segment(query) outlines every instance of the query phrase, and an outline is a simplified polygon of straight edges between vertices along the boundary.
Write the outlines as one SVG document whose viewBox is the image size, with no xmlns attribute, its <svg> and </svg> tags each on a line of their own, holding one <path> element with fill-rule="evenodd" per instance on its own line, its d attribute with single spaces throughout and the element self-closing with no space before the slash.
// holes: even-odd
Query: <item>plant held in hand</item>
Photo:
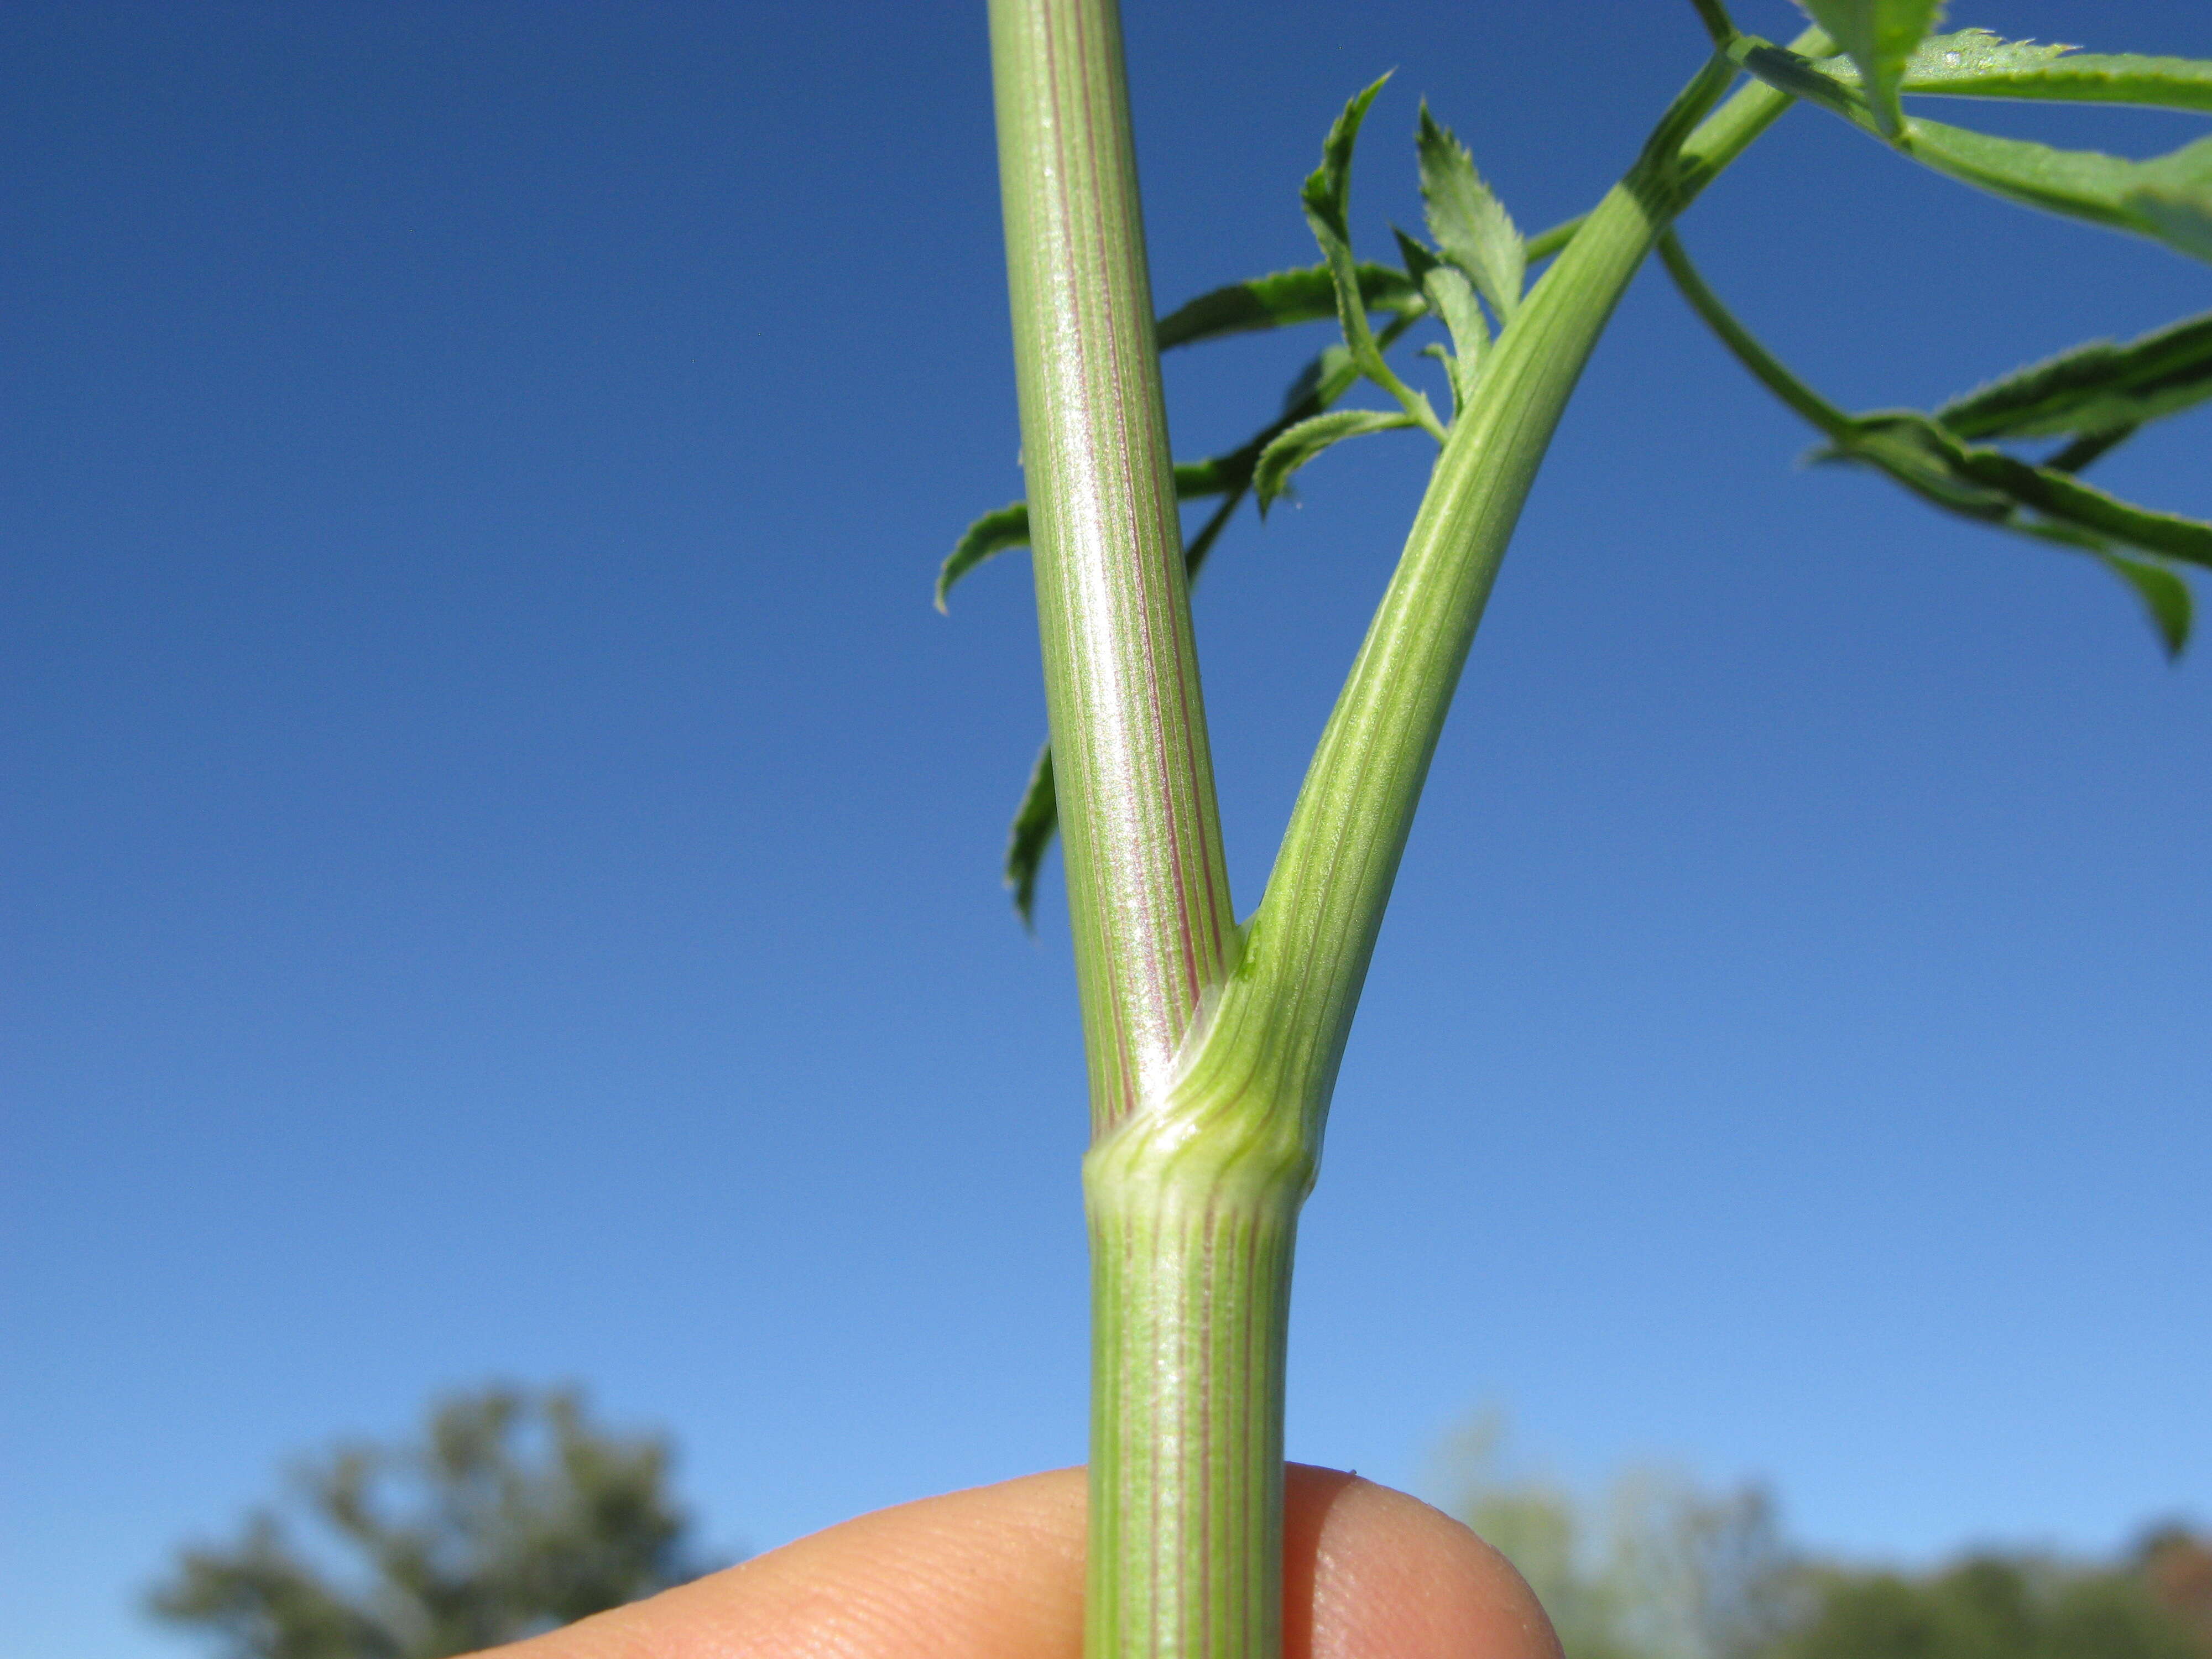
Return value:
<svg viewBox="0 0 2212 1659">
<path fill-rule="evenodd" d="M 1401 234 L 1395 267 L 1356 258 L 1348 217 L 1352 152 L 1381 82 L 1353 96 L 1328 131 L 1301 201 L 1322 261 L 1212 292 L 1154 321 L 1137 193 L 1118 19 L 1113 0 L 991 0 L 993 52 L 1027 499 L 977 520 L 942 567 L 937 598 L 996 552 L 1032 547 L 1052 734 L 1013 824 L 1006 875 L 1024 917 L 1054 834 L 1063 839 L 1095 1133 L 1084 1171 L 1093 1254 L 1094 1370 L 1087 1646 L 1094 1659 L 1139 1653 L 1266 1659 L 1280 1647 L 1283 1366 L 1293 1237 L 1352 1015 L 1431 758 L 1504 551 L 1565 402 L 1627 283 L 1655 248 L 1695 312 L 1753 374 L 1820 432 L 1823 457 L 1874 467 L 1939 507 L 2098 560 L 2138 597 L 2168 653 L 2180 653 L 2192 619 L 2186 567 L 2212 565 L 2212 526 L 2124 501 L 2081 480 L 2081 471 L 2142 426 L 2212 396 L 2212 313 L 2119 345 L 2100 341 L 2016 372 L 1932 410 L 1844 411 L 1805 385 L 1732 316 L 1696 270 L 1672 228 L 1708 183 L 1795 103 L 1813 103 L 1883 144 L 1973 187 L 2212 258 L 2212 137 L 2145 162 L 1999 137 L 1906 114 L 1905 94 L 2121 102 L 2212 112 L 2212 64 L 2009 42 L 1978 29 L 1937 35 L 1938 0 L 1804 0 L 1814 26 L 1785 47 L 1738 31 L 1719 0 L 1693 0 L 1708 51 L 1616 185 L 1580 219 L 1525 238 L 1452 135 L 1422 107 L 1416 149 L 1431 246 Z M 1439 451 L 1401 556 L 1313 757 L 1259 907 L 1240 924 L 1230 898 L 1188 604 L 1189 582 L 1247 495 L 1264 512 L 1298 469 L 1338 441 L 1400 429 L 1425 433 Z M 1291 386 L 1281 415 L 1231 453 L 1176 465 L 1167 440 L 1158 353 L 1228 334 L 1334 319 L 1341 334 Z M 1444 411 L 1393 367 L 1392 349 L 1422 324 L 1439 325 Z M 1178 503 L 1219 501 L 1187 543 Z M 1363 381 L 1385 394 L 1385 409 L 1337 407 Z M 2037 460 L 2005 446 L 2038 441 L 2056 446 Z"/>
</svg>

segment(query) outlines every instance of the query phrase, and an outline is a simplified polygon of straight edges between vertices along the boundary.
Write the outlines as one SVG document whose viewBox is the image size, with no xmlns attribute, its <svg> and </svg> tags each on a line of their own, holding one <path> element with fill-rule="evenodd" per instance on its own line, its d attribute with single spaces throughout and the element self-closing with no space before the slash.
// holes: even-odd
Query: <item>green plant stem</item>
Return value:
<svg viewBox="0 0 2212 1659">
<path fill-rule="evenodd" d="M 1228 919 L 1151 337 L 1116 21 L 1111 0 L 992 0 L 992 22 L 1010 266 L 1040 613 L 1093 1094 L 1094 1139 L 1084 1169 L 1093 1256 L 1094 1390 L 1085 1639 L 1090 1658 L 1274 1659 L 1280 1648 L 1283 1360 L 1296 1216 L 1315 1175 L 1328 1097 L 1419 788 L 1500 556 L 1567 395 L 1620 295 L 1668 218 L 1788 105 L 1786 95 L 1753 85 L 1684 136 L 1726 87 L 1726 66 L 1710 66 L 1669 113 L 1638 166 L 1574 232 L 1492 351 L 1474 398 L 1451 428 L 1403 558 L 1325 733 L 1244 949 Z"/>
<path fill-rule="evenodd" d="M 1172 1078 L 1178 1049 L 1228 974 L 1237 939 L 1220 846 L 1159 381 L 1116 12 L 1111 0 L 993 0 L 990 13 L 1011 293 L 1032 540 L 1055 775 L 1090 1072 L 1095 1150 L 1085 1164 L 1093 1255 L 1094 1371 L 1086 1649 L 1095 1656 L 1154 1652 L 1271 1655 L 1279 1648 L 1281 1460 L 1280 1379 L 1291 1230 L 1303 1185 L 1248 1196 L 1144 1169 L 1115 1178 L 1121 1127 L 1149 1121 Z"/>
<path fill-rule="evenodd" d="M 2123 425 L 2083 434 L 2072 440 L 2043 464 L 2051 470 L 2071 473 L 2077 473 L 2134 434 L 2138 428 L 2136 425 Z"/>
<path fill-rule="evenodd" d="M 1787 96 L 1757 82 L 1744 88 L 1682 138 L 1656 144 L 1579 226 L 1494 347 L 1468 408 L 1452 427 L 1389 587 L 1371 624 L 1311 763 L 1236 975 L 1176 1093 L 1182 1114 L 1264 1120 L 1276 1163 L 1317 1160 L 1325 1115 L 1356 1004 L 1430 762 L 1499 563 L 1559 418 L 1601 331 L 1656 237 L 1688 202 L 1789 106 Z M 1679 132 L 1726 83 L 1726 68 L 1711 65 L 1661 125 L 1661 133 Z"/>
<path fill-rule="evenodd" d="M 1524 259 L 1531 264 L 1558 252 L 1570 241 L 1588 216 L 1585 213 L 1558 223 L 1527 239 L 1524 249 Z"/>
<path fill-rule="evenodd" d="M 1717 49 L 1726 51 L 1739 33 L 1721 0 L 1691 0 Z"/>
<path fill-rule="evenodd" d="M 1658 240 L 1657 250 L 1663 266 L 1692 309 L 1746 368 L 1782 401 L 1832 440 L 1841 441 L 1855 432 L 1859 423 L 1798 378 L 1742 325 L 1705 281 L 1671 228 Z"/>
<path fill-rule="evenodd" d="M 990 17 L 1012 311 L 1041 639 L 1095 1127 L 1107 1129 L 1159 1087 L 1200 1009 L 1226 975 L 1237 938 L 1216 808 L 1160 381 L 1116 9 L 1110 0 L 992 0 Z"/>
<path fill-rule="evenodd" d="M 1345 1040 L 1425 773 L 1498 563 L 1559 415 L 1604 324 L 1662 225 L 1788 106 L 1784 95 L 1752 85 L 1680 142 L 1661 146 L 1580 225 L 1498 342 L 1468 410 L 1454 424 L 1401 562 L 1317 751 L 1238 968 L 1170 1091 L 1096 1141 L 1085 1167 L 1097 1271 L 1089 1650 L 1093 1659 L 1142 1651 L 1272 1659 L 1280 1570 L 1280 1424 L 1292 1227 L 1318 1162 L 1324 1119 Z M 1726 71 L 1710 70 L 1675 112 L 1674 134 L 1725 86 Z"/>
<path fill-rule="evenodd" d="M 1272 1659 L 1281 1649 L 1284 1378 L 1291 1258 L 1297 1210 L 1310 1184 L 1310 1164 L 1282 1170 L 1202 1152 L 1179 1166 L 1152 1138 L 1108 1139 L 1085 1161 L 1085 1176 L 1092 1256 L 1093 1364 L 1089 1540 L 1085 1650 L 1091 1659 L 1170 1653 L 1197 1659 Z"/>
</svg>

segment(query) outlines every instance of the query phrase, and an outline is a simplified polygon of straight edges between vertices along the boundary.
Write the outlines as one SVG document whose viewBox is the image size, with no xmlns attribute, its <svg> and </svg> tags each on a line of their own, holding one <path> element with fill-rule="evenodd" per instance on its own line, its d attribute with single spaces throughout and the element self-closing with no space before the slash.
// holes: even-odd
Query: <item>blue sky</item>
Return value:
<svg viewBox="0 0 2212 1659">
<path fill-rule="evenodd" d="M 996 888 L 997 854 L 1043 718 L 1025 562 L 1006 558 L 933 612 L 933 567 L 966 519 L 1020 493 L 981 7 L 311 4 L 12 7 L 0 292 L 0 675 L 4 675 L 0 1060 L 0 1654 L 140 1659 L 189 1650 L 138 1622 L 131 1600 L 179 1539 L 223 1533 L 290 1455 L 342 1432 L 397 1434 L 433 1390 L 497 1377 L 588 1382 L 609 1419 L 667 1427 L 714 1542 L 758 1549 L 878 1504 L 1082 1455 L 1081 1067 L 1056 869 L 1031 942 Z M 1510 1409 L 1527 1453 L 1574 1480 L 1642 1457 L 1774 1485 L 1797 1537 L 1851 1555 L 1923 1560 L 1978 1539 L 2108 1550 L 2162 1515 L 2212 1522 L 2208 1121 L 2212 689 L 2202 656 L 2168 668 L 2125 594 L 2084 562 L 1942 520 L 1875 478 L 1795 464 L 1809 441 L 1649 276 L 1631 294 L 1562 429 L 1479 640 L 1381 943 L 1303 1239 L 1293 1334 L 1291 1453 L 1431 1492 L 1442 1440 L 1486 1404 Z M 1355 181 L 1354 229 L 1370 252 L 1418 215 L 1408 133 L 1424 93 L 1529 228 L 1595 200 L 1702 48 L 1688 6 L 1546 8 L 1132 3 L 1127 28 L 1160 298 L 1313 258 L 1294 194 L 1341 99 L 1393 65 Z M 2212 271 L 2156 248 L 1972 197 L 1798 111 L 1717 185 L 1684 227 L 1717 287 L 1844 404 L 1927 404 L 2030 356 L 2205 308 Z M 1302 506 L 1231 532 L 1196 605 L 1238 901 L 1253 903 L 1304 763 L 1420 488 L 1416 439 L 1333 452 L 1304 474 Z M 1170 417 L 1185 454 L 1241 440 L 1319 334 L 1171 359 Z M 2086 8 L 1998 0 L 1953 15 L 2013 33 L 2212 57 L 2212 19 L 2140 0 Z M 2143 437 L 2097 475 L 2118 491 L 2212 518 L 2204 416 Z M 2202 130 L 2182 117 L 1986 107 L 1966 119 L 2146 154 Z M 1788 8 L 1745 0 L 1747 26 L 1789 32 Z"/>
</svg>

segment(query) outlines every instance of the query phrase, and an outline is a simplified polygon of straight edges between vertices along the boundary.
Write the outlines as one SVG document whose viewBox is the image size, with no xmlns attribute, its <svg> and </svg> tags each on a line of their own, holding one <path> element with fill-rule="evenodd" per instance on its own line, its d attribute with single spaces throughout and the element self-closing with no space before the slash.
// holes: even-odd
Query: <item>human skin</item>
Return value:
<svg viewBox="0 0 2212 1659">
<path fill-rule="evenodd" d="M 1085 1494 L 1084 1471 L 1075 1468 L 938 1497 L 866 1515 L 663 1595 L 497 1650 L 496 1659 L 1074 1659 L 1081 1653 Z M 1466 1527 L 1414 1498 L 1342 1472 L 1291 1464 L 1286 1480 L 1285 1659 L 1560 1659 L 1560 1650 L 1539 1603 L 1511 1566 Z"/>
</svg>

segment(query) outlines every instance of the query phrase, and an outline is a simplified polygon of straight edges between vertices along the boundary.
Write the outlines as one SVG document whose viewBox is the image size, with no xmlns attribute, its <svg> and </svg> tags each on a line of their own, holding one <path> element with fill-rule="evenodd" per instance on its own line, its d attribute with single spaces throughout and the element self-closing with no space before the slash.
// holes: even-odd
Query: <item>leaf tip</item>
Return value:
<svg viewBox="0 0 2212 1659">
<path fill-rule="evenodd" d="M 1025 929 L 1035 935 L 1034 906 L 1036 887 L 1045 856 L 1058 831 L 1056 787 L 1049 741 L 1041 750 L 1013 820 L 1002 868 L 1005 885 L 1011 890 L 1012 904 Z"/>
</svg>

